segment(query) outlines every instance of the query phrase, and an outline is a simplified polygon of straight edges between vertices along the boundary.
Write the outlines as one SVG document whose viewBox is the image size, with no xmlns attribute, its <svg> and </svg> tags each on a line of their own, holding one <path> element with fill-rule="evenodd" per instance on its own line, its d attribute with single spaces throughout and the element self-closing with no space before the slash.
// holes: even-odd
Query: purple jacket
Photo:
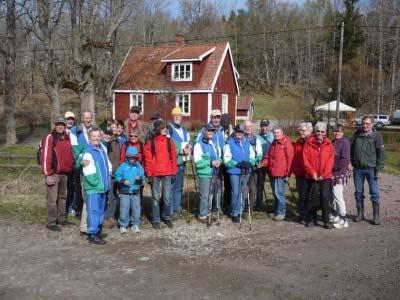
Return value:
<svg viewBox="0 0 400 300">
<path fill-rule="evenodd" d="M 348 165 L 350 161 L 350 143 L 348 139 L 343 137 L 344 138 L 333 140 L 333 143 L 335 152 L 334 159 L 333 173 L 333 177 L 334 184 L 339 183 L 346 184 L 348 177 Z"/>
</svg>

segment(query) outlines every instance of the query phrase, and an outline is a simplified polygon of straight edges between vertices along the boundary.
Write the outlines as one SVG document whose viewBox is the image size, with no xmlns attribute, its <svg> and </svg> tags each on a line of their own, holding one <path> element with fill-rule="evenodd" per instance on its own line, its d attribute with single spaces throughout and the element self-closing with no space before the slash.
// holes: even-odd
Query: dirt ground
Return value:
<svg viewBox="0 0 400 300">
<path fill-rule="evenodd" d="M 367 220 L 359 223 L 350 222 L 349 229 L 324 230 L 321 226 L 309 228 L 290 220 L 278 223 L 264 217 L 254 220 L 251 232 L 247 220 L 240 229 L 224 217 L 220 226 L 212 225 L 209 229 L 193 220 L 189 224 L 183 219 L 176 222 L 174 229 L 163 228 L 160 232 L 145 228 L 140 235 L 128 234 L 122 237 L 116 229 L 108 230 L 108 243 L 104 246 L 89 245 L 85 239 L 79 236 L 78 226 L 65 229 L 60 233 L 50 233 L 40 224 L 23 224 L 11 219 L 0 219 L 0 299 L 220 299 L 399 299 L 400 287 L 400 178 L 392 175 L 382 174 L 381 184 L 382 208 L 382 226 L 373 226 Z M 349 215 L 355 215 L 352 184 L 346 188 Z M 367 219 L 372 219 L 371 204 L 367 201 Z"/>
</svg>

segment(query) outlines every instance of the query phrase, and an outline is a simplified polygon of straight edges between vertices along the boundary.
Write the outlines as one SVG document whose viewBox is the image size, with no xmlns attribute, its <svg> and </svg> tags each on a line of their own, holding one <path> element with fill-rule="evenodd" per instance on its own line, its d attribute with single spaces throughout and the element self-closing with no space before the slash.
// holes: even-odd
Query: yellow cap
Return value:
<svg viewBox="0 0 400 300">
<path fill-rule="evenodd" d="M 182 115 L 182 111 L 180 107 L 176 107 L 171 111 L 171 115 L 174 116 L 178 115 Z"/>
</svg>

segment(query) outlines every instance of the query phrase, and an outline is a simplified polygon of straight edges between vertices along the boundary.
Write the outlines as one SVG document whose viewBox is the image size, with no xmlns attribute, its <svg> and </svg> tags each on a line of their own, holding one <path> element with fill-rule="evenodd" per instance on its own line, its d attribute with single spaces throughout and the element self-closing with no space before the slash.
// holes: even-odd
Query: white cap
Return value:
<svg viewBox="0 0 400 300">
<path fill-rule="evenodd" d="M 210 114 L 210 117 L 221 116 L 222 115 L 220 110 L 216 109 L 214 110 L 212 110 Z"/>
<path fill-rule="evenodd" d="M 69 111 L 67 111 L 64 116 L 65 119 L 72 118 L 76 119 L 75 118 L 75 114 L 73 112 Z"/>
</svg>

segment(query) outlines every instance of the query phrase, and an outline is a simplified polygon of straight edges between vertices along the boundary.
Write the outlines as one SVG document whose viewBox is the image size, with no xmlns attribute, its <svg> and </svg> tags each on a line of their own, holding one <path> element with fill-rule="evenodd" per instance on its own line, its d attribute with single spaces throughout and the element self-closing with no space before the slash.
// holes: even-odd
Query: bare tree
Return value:
<svg viewBox="0 0 400 300">
<path fill-rule="evenodd" d="M 4 94 L 4 108 L 5 116 L 6 138 L 6 145 L 13 145 L 17 143 L 15 113 L 16 89 L 16 18 L 17 20 L 16 3 L 14 0 L 7 0 L 6 3 L 7 10 L 6 15 L 6 40 L 3 46 L 0 47 L 0 53 L 4 56 L 5 62 L 4 79 L 5 77 Z"/>
</svg>

